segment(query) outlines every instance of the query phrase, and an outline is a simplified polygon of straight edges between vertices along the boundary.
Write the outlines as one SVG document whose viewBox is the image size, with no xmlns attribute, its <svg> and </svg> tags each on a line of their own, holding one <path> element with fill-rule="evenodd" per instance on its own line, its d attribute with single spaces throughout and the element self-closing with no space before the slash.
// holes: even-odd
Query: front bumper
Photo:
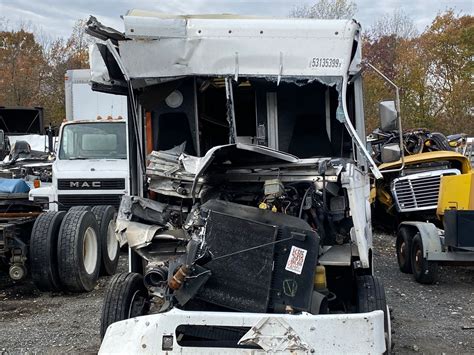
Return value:
<svg viewBox="0 0 474 355">
<path fill-rule="evenodd" d="M 305 313 L 299 315 L 279 314 L 208 312 L 192 312 L 173 309 L 166 313 L 143 316 L 114 323 L 107 330 L 98 354 L 156 354 L 160 353 L 201 354 L 254 354 L 263 353 L 324 354 L 336 353 L 341 354 L 382 354 L 385 350 L 384 325 L 384 316 L 382 311 L 375 311 L 368 313 L 320 315 L 313 315 Z M 240 348 L 183 347 L 178 344 L 176 337 L 176 328 L 181 325 L 221 326 L 232 327 L 247 327 L 251 328 L 240 341 L 246 339 L 257 344 L 263 349 L 259 350 Z"/>
</svg>

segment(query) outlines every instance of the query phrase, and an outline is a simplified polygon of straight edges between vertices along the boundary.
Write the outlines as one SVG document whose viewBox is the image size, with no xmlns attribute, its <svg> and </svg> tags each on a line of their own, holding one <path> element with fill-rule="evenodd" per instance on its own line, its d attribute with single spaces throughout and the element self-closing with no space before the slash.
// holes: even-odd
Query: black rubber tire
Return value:
<svg viewBox="0 0 474 355">
<path fill-rule="evenodd" d="M 384 313 L 384 325 L 386 341 L 386 352 L 383 354 L 390 354 L 392 346 L 391 341 L 391 330 L 385 291 L 383 284 L 379 278 L 371 275 L 365 275 L 357 277 L 357 312 L 362 313 L 371 312 L 377 310 L 382 310 Z"/>
<path fill-rule="evenodd" d="M 141 274 L 127 272 L 114 275 L 111 279 L 105 293 L 104 301 L 102 311 L 100 333 L 101 339 L 103 338 L 109 325 L 119 321 L 147 314 L 150 306 L 148 291 L 143 282 L 143 278 Z"/>
<path fill-rule="evenodd" d="M 419 233 L 417 233 L 413 239 L 411 250 L 411 254 L 412 270 L 414 278 L 417 282 L 424 284 L 431 284 L 435 283 L 438 279 L 438 265 L 436 262 L 428 261 L 423 255 L 423 242 Z"/>
<path fill-rule="evenodd" d="M 91 212 L 95 215 L 99 228 L 99 232 L 101 249 L 101 256 L 102 254 L 101 262 L 100 275 L 111 275 L 115 274 L 117 267 L 119 259 L 120 253 L 120 248 L 117 240 L 115 255 L 112 259 L 108 252 L 108 229 L 110 223 L 114 223 L 113 227 L 115 231 L 115 222 L 116 212 L 114 206 L 96 206 L 91 208 Z"/>
<path fill-rule="evenodd" d="M 64 212 L 47 212 L 38 216 L 33 226 L 30 239 L 29 247 L 30 269 L 33 281 L 37 288 L 41 291 L 58 291 L 62 289 L 58 272 L 57 245 L 59 230 L 63 219 L 66 213 Z"/>
<path fill-rule="evenodd" d="M 72 206 L 74 207 L 69 207 L 71 208 L 67 211 L 78 211 L 76 212 L 85 211 L 91 211 L 91 207 L 89 206 Z"/>
<path fill-rule="evenodd" d="M 396 245 L 396 249 L 397 259 L 400 271 L 404 273 L 410 274 L 412 273 L 411 256 L 411 249 L 412 241 L 413 237 L 406 228 L 400 228 L 397 234 Z"/>
<path fill-rule="evenodd" d="M 58 243 L 58 261 L 59 275 L 61 282 L 66 290 L 74 292 L 78 292 L 91 291 L 95 286 L 98 278 L 100 267 L 100 246 L 98 226 L 95 217 L 92 212 L 86 211 L 70 211 L 65 216 L 60 227 Z M 91 271 L 87 272 L 85 264 L 88 261 L 84 257 L 84 248 L 86 232 L 91 227 L 90 241 L 89 246 L 95 247 L 92 262 L 93 262 Z"/>
</svg>

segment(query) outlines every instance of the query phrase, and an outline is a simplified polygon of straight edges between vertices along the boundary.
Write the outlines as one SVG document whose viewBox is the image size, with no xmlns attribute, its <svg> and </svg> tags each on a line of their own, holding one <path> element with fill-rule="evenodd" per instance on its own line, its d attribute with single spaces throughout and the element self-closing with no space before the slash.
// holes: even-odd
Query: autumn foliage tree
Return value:
<svg viewBox="0 0 474 355">
<path fill-rule="evenodd" d="M 0 101 L 3 105 L 24 106 L 30 106 L 37 105 L 42 91 L 42 75 L 43 71 L 37 69 L 45 67 L 46 62 L 42 47 L 37 43 L 33 34 L 22 29 L 18 31 L 6 32 L 0 32 Z"/>
<path fill-rule="evenodd" d="M 409 31 L 410 35 L 404 36 L 399 33 L 387 31 L 380 33 L 367 33 L 364 50 L 365 58 L 385 73 L 401 88 L 401 111 L 404 129 L 424 128 L 449 134 L 462 132 L 474 136 L 474 120 L 473 116 L 474 94 L 471 87 L 474 52 L 473 40 L 474 36 L 474 16 L 456 15 L 451 9 L 433 19 L 432 23 L 419 37 Z M 366 112 L 369 129 L 374 129 L 378 124 L 378 101 L 393 98 L 393 94 L 377 75 L 368 70 L 364 75 L 364 83 L 366 103 Z"/>
<path fill-rule="evenodd" d="M 85 21 L 80 20 L 75 23 L 71 36 L 66 40 L 60 38 L 52 41 L 47 38 L 42 38 L 25 27 L 15 30 L 8 30 L 4 28 L 0 33 L 0 105 L 7 106 L 43 106 L 45 110 L 46 121 L 58 126 L 65 116 L 64 97 L 64 77 L 67 69 L 88 68 L 88 46 L 91 40 L 84 34 L 84 27 Z"/>
</svg>

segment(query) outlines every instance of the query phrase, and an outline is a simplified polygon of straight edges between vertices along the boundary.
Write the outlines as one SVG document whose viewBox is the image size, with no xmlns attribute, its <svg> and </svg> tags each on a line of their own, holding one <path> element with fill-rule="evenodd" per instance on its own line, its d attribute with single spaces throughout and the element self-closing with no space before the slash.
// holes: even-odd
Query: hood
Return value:
<svg viewBox="0 0 474 355">
<path fill-rule="evenodd" d="M 471 166 L 468 158 L 461 154 L 451 151 L 436 151 L 434 152 L 429 152 L 405 156 L 404 160 L 405 166 L 415 164 L 432 161 L 453 160 L 460 162 L 462 166 L 463 173 L 469 172 L 471 170 Z M 382 171 L 390 169 L 399 168 L 402 164 L 401 160 L 394 162 L 381 164 L 378 170 Z"/>
<path fill-rule="evenodd" d="M 54 170 L 55 174 L 68 174 L 72 172 L 79 172 L 85 174 L 90 174 L 90 172 L 112 172 L 127 171 L 129 166 L 127 159 L 99 159 L 77 160 L 61 160 L 57 159 L 53 165 Z"/>
</svg>

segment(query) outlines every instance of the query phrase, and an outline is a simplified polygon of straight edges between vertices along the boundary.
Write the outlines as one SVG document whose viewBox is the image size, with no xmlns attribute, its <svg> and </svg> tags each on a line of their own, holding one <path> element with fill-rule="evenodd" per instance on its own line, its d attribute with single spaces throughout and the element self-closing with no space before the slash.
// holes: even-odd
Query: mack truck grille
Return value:
<svg viewBox="0 0 474 355">
<path fill-rule="evenodd" d="M 433 209 L 437 209 L 441 176 L 446 175 L 459 175 L 460 171 L 456 169 L 448 169 L 446 170 L 442 170 L 426 172 L 408 175 L 393 180 L 391 188 L 396 204 L 397 210 L 400 212 L 408 212 Z"/>
<path fill-rule="evenodd" d="M 58 179 L 58 190 L 118 190 L 125 189 L 125 179 Z"/>
<path fill-rule="evenodd" d="M 114 206 L 118 211 L 121 200 L 122 195 L 118 195 L 114 194 L 115 195 L 58 195 L 58 209 L 61 211 L 66 211 L 70 208 L 74 206 L 87 206 L 110 205 Z"/>
</svg>

